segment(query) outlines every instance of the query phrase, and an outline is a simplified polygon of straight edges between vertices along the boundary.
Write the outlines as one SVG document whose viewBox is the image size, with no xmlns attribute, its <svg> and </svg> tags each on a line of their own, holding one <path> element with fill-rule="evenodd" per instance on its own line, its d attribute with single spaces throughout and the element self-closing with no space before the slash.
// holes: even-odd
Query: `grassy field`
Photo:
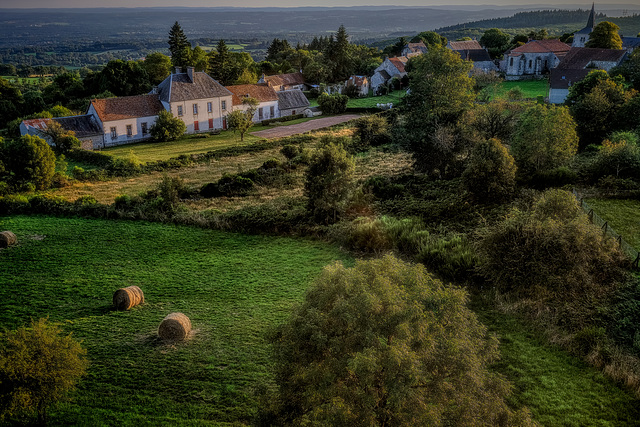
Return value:
<svg viewBox="0 0 640 427">
<path fill-rule="evenodd" d="M 350 99 L 346 107 L 357 108 L 375 108 L 377 103 L 393 103 L 395 107 L 398 105 L 401 99 L 406 93 L 404 90 L 395 91 L 387 95 L 353 99 Z"/>
<path fill-rule="evenodd" d="M 636 200 L 614 199 L 586 199 L 585 201 L 590 205 L 599 216 L 608 222 L 610 226 L 630 244 L 640 251 L 640 201 Z"/>
<path fill-rule="evenodd" d="M 629 393 L 621 389 L 609 379 L 604 377 L 601 372 L 561 350 L 546 345 L 517 320 L 495 311 L 476 306 L 474 308 L 481 320 L 500 340 L 501 359 L 493 368 L 507 377 L 513 384 L 515 390 L 510 402 L 516 407 L 527 406 L 531 411 L 534 419 L 542 426 L 640 426 L 640 402 Z"/>
<path fill-rule="evenodd" d="M 215 135 L 204 137 L 205 138 L 189 136 L 173 141 L 159 143 L 153 142 L 143 142 L 135 144 L 129 144 L 105 149 L 101 152 L 117 157 L 128 157 L 131 151 L 143 162 L 147 162 L 159 160 L 165 160 L 182 155 L 189 155 L 238 146 L 245 146 L 262 140 L 262 138 L 255 137 L 249 133 L 245 134 L 244 141 L 240 142 L 240 136 L 232 131 L 222 131 L 219 135 Z M 260 125 L 255 125 L 248 132 L 256 132 L 261 130 L 270 129 L 275 125 L 264 126 Z M 300 123 L 312 120 L 311 118 L 303 118 L 279 124 L 282 125 L 287 125 Z"/>
<path fill-rule="evenodd" d="M 524 98 L 537 98 L 537 96 L 542 96 L 547 97 L 548 93 L 548 81 L 544 79 L 542 80 L 512 81 L 506 81 L 501 83 L 496 90 L 494 97 L 499 99 L 506 98 L 509 91 L 517 87 L 521 89 L 524 95 Z"/>
<path fill-rule="evenodd" d="M 258 383 L 272 384 L 265 333 L 271 326 L 284 320 L 294 302 L 300 300 L 307 286 L 325 265 L 339 259 L 352 262 L 334 247 L 308 240 L 235 234 L 178 226 L 133 222 L 37 217 L 0 218 L 0 228 L 13 230 L 21 241 L 17 247 L 0 251 L 0 327 L 14 328 L 33 319 L 47 316 L 84 343 L 91 362 L 89 372 L 71 401 L 53 411 L 51 425 L 214 425 L 249 422 L 257 406 L 252 394 Z M 191 319 L 195 333 L 187 342 L 166 346 L 155 337 L 158 324 L 169 312 L 183 312 Z M 146 303 L 125 313 L 111 310 L 111 298 L 116 288 L 139 285 L 145 293 Z"/>
</svg>

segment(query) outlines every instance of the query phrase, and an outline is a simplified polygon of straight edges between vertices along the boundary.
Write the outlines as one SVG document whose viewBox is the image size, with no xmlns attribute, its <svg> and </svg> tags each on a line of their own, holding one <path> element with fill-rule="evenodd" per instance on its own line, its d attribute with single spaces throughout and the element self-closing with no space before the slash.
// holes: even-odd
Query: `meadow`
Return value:
<svg viewBox="0 0 640 427">
<path fill-rule="evenodd" d="M 351 258 L 332 246 L 311 240 L 235 234 L 189 227 L 136 222 L 40 217 L 0 218 L 0 228 L 14 230 L 20 241 L 19 245 L 0 252 L 0 327 L 14 328 L 40 316 L 58 322 L 87 348 L 91 367 L 72 400 L 52 411 L 51 425 L 218 425 L 248 423 L 256 410 L 255 390 L 261 386 L 273 386 L 266 333 L 274 325 L 284 320 L 293 304 L 301 299 L 306 288 L 323 266 L 338 260 L 351 264 Z M 167 346 L 156 337 L 158 323 L 170 312 L 181 312 L 190 317 L 195 332 L 187 342 Z M 145 293 L 145 303 L 127 312 L 113 311 L 110 299 L 117 288 L 138 285 Z"/>
<path fill-rule="evenodd" d="M 548 93 L 548 80 L 544 79 L 538 80 L 512 81 L 505 81 L 499 84 L 493 95 L 493 98 L 498 99 L 506 99 L 509 91 L 515 88 L 519 88 L 522 92 L 524 98 L 529 99 L 535 99 L 539 96 L 547 97 Z"/>
<path fill-rule="evenodd" d="M 640 201 L 629 199 L 601 199 L 591 198 L 585 200 L 597 213 L 602 218 L 619 234 L 631 245 L 640 252 L 640 220 L 637 213 L 640 212 Z"/>
</svg>

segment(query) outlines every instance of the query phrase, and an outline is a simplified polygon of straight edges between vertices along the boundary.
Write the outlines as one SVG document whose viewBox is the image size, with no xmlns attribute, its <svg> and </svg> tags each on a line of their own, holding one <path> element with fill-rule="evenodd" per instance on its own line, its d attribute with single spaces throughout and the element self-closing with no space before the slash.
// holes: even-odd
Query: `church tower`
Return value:
<svg viewBox="0 0 640 427">
<path fill-rule="evenodd" d="M 572 47 L 584 47 L 589 40 L 589 34 L 593 31 L 595 24 L 595 3 L 593 3 L 592 7 L 587 23 L 586 27 L 579 31 L 574 33 L 574 37 Z"/>
</svg>

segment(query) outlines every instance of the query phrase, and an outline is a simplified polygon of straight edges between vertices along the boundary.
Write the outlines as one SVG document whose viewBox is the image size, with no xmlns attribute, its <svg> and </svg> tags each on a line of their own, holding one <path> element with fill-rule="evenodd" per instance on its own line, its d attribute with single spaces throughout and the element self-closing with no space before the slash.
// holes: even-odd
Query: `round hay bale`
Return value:
<svg viewBox="0 0 640 427">
<path fill-rule="evenodd" d="M 119 289 L 114 293 L 113 298 L 113 304 L 116 309 L 121 310 L 128 310 L 131 308 L 144 302 L 144 295 L 141 289 L 137 286 L 130 286 L 128 287 Z"/>
<path fill-rule="evenodd" d="M 191 330 L 191 323 L 189 318 L 184 314 L 176 312 L 177 313 L 171 313 L 166 316 L 161 323 L 158 329 L 158 333 L 159 337 L 166 341 L 180 341 L 185 339 Z"/>
<path fill-rule="evenodd" d="M 0 233 L 0 248 L 6 248 L 10 246 L 15 245 L 17 242 L 17 238 L 15 234 L 13 232 L 9 231 L 3 231 L 1 232 Z"/>
</svg>

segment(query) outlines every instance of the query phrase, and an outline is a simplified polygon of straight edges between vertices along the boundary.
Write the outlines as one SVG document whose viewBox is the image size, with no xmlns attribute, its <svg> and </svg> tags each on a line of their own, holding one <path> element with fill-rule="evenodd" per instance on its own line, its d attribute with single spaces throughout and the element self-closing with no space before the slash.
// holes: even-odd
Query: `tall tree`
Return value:
<svg viewBox="0 0 640 427">
<path fill-rule="evenodd" d="M 147 73 L 141 62 L 135 61 L 111 60 L 100 73 L 100 81 L 101 91 L 108 91 L 118 96 L 128 96 L 144 94 L 149 92 L 151 88 L 151 84 Z"/>
<path fill-rule="evenodd" d="M 435 47 L 442 47 L 446 46 L 448 42 L 447 38 L 433 31 L 426 31 L 420 33 L 410 40 L 413 42 L 418 42 L 422 41 L 428 48 Z"/>
<path fill-rule="evenodd" d="M 350 50 L 349 37 L 343 24 L 341 25 L 336 33 L 334 41 L 329 46 L 327 50 L 327 56 L 332 65 L 332 72 L 331 81 L 342 81 L 347 79 L 351 75 L 352 65 L 352 60 L 350 54 Z"/>
<path fill-rule="evenodd" d="M 613 23 L 608 21 L 598 23 L 594 28 L 593 31 L 589 36 L 589 40 L 585 46 L 589 48 L 620 49 L 622 49 L 622 41 L 618 32 L 620 27 Z"/>
<path fill-rule="evenodd" d="M 424 266 L 408 264 L 391 256 L 380 259 L 356 262 L 355 267 L 347 268 L 338 263 L 326 267 L 307 293 L 304 301 L 272 337 L 276 367 L 276 379 L 279 389 L 276 399 L 271 400 L 273 413 L 263 416 L 272 425 L 393 426 L 419 425 L 423 426 L 532 425 L 526 412 L 512 413 L 505 401 L 510 389 L 508 381 L 488 368 L 499 356 L 497 341 L 466 306 L 468 297 L 463 289 L 446 286 L 426 272 Z"/>
<path fill-rule="evenodd" d="M 155 52 L 146 56 L 145 60 L 141 63 L 143 67 L 149 76 L 150 84 L 156 85 L 163 81 L 171 72 L 171 58 L 159 52 Z"/>
<path fill-rule="evenodd" d="M 190 64 L 191 54 L 191 45 L 178 22 L 177 20 L 169 31 L 168 45 L 171 56 L 172 64 L 177 67 L 184 67 Z"/>
<path fill-rule="evenodd" d="M 501 57 L 507 48 L 508 50 L 510 39 L 510 35 L 496 28 L 491 28 L 493 29 L 486 30 L 480 40 L 480 43 L 486 48 L 487 48 L 492 58 Z"/>
<path fill-rule="evenodd" d="M 209 75 L 224 85 L 231 85 L 235 79 L 231 80 L 230 59 L 230 53 L 224 40 L 220 39 L 216 47 L 215 53 L 212 51 L 209 62 Z"/>
</svg>

